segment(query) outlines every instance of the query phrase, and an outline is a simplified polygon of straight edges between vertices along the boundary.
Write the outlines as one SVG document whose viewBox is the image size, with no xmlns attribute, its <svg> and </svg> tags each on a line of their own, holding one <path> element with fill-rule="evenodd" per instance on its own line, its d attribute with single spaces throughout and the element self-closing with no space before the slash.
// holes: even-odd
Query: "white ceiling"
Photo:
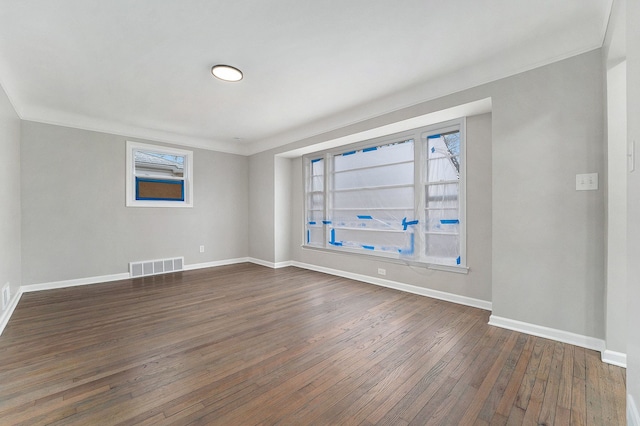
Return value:
<svg viewBox="0 0 640 426">
<path fill-rule="evenodd" d="M 414 104 L 582 53 L 602 46 L 612 0 L 313 0 L 226 1 L 217 0 L 0 0 L 0 81 L 21 119 L 38 121 L 245 154 L 257 152 Z M 218 62 L 242 68 L 245 78 L 239 83 L 224 83 L 211 76 L 210 67 Z"/>
</svg>

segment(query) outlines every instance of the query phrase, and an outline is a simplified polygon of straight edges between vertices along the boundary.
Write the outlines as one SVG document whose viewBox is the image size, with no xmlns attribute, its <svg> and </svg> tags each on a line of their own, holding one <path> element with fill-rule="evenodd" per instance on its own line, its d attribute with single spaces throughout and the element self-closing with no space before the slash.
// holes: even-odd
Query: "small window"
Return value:
<svg viewBox="0 0 640 426">
<path fill-rule="evenodd" d="M 174 148 L 151 145 L 127 141 L 127 206 L 140 207 L 192 207 L 193 192 L 192 187 L 192 165 L 193 153 L 190 151 Z"/>
</svg>

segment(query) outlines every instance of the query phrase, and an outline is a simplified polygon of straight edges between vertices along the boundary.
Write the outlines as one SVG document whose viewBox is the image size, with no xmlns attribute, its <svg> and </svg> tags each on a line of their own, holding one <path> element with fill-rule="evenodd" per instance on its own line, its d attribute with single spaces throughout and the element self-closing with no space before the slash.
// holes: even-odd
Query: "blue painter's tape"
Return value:
<svg viewBox="0 0 640 426">
<path fill-rule="evenodd" d="M 135 199 L 138 200 L 165 201 L 170 201 L 185 202 L 185 193 L 184 180 L 173 180 L 150 178 L 143 178 L 135 177 Z M 140 183 L 149 183 L 165 185 L 172 186 L 178 186 L 180 191 L 180 197 L 151 197 L 145 196 L 140 194 Z"/>
<path fill-rule="evenodd" d="M 432 147 L 431 149 L 431 153 L 435 153 L 435 147 Z"/>
<path fill-rule="evenodd" d="M 371 148 L 366 148 L 361 151 L 365 152 L 369 152 L 377 150 L 377 147 L 369 147 Z"/>
<path fill-rule="evenodd" d="M 329 220 L 323 220 L 322 223 L 326 225 L 326 224 L 330 224 L 333 222 Z"/>
<path fill-rule="evenodd" d="M 307 230 L 307 243 L 311 242 L 310 241 L 310 232 L 311 231 Z"/>
<path fill-rule="evenodd" d="M 372 220 L 373 218 L 372 216 L 368 215 L 357 215 L 358 219 L 365 220 Z"/>
<path fill-rule="evenodd" d="M 356 151 L 348 151 L 350 152 L 346 152 L 341 155 L 346 156 L 351 155 L 356 153 Z"/>
<path fill-rule="evenodd" d="M 407 230 L 407 227 L 413 225 L 417 225 L 419 222 L 419 220 L 407 221 L 405 216 L 402 221 L 403 230 Z"/>
<path fill-rule="evenodd" d="M 434 134 L 436 135 L 431 135 L 426 138 L 428 139 L 437 139 L 441 138 L 441 135 L 439 134 Z"/>
<path fill-rule="evenodd" d="M 317 159 L 315 159 L 311 160 L 311 163 L 315 163 L 320 161 L 323 159 L 321 158 Z"/>
<path fill-rule="evenodd" d="M 330 244 L 334 244 L 335 242 L 335 229 L 331 229 L 330 234 Z"/>
<path fill-rule="evenodd" d="M 363 248 L 369 250 L 374 250 L 374 246 L 366 245 L 362 245 Z"/>
<path fill-rule="evenodd" d="M 461 264 L 461 258 L 459 255 L 456 260 L 456 264 L 459 265 Z"/>
<path fill-rule="evenodd" d="M 415 236 L 412 232 L 410 235 L 410 244 L 409 248 L 403 249 L 399 249 L 399 253 L 402 254 L 409 255 L 413 255 L 415 250 Z"/>
<path fill-rule="evenodd" d="M 459 224 L 459 220 L 457 219 L 443 219 L 439 221 L 441 222 L 439 223 L 444 224 Z"/>
<path fill-rule="evenodd" d="M 344 244 L 341 242 L 330 242 L 331 245 L 337 246 L 341 246 Z"/>
<path fill-rule="evenodd" d="M 314 221 L 309 221 L 308 224 L 311 225 L 316 225 L 316 222 Z"/>
</svg>

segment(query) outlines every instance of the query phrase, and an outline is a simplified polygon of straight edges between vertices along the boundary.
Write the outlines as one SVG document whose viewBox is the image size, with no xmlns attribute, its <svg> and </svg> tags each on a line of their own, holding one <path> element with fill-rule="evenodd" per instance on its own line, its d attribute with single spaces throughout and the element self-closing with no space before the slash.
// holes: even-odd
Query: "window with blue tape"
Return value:
<svg viewBox="0 0 640 426">
<path fill-rule="evenodd" d="M 376 256 L 396 257 L 421 263 L 454 266 L 465 266 L 465 213 L 462 196 L 464 184 L 464 120 L 460 119 L 438 125 L 413 130 L 320 153 L 312 154 L 305 158 L 306 182 L 306 245 L 344 252 L 354 252 Z"/>
</svg>

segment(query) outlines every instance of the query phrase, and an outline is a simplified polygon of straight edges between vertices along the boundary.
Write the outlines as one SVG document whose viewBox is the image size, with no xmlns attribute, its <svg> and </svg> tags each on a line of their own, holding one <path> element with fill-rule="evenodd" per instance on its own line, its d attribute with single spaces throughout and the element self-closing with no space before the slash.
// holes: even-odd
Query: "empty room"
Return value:
<svg viewBox="0 0 640 426">
<path fill-rule="evenodd" d="M 0 425 L 640 425 L 640 173 L 637 155 L 640 127 L 640 3 L 636 0 L 447 1 L 186 1 L 0 0 Z"/>
</svg>

